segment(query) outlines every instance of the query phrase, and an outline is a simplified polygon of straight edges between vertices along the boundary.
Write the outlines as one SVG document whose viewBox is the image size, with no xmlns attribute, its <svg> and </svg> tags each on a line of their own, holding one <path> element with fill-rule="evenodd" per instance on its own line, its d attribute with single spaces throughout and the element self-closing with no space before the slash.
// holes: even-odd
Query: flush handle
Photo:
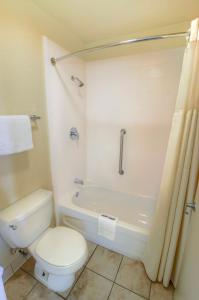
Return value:
<svg viewBox="0 0 199 300">
<path fill-rule="evenodd" d="M 8 226 L 13 230 L 16 230 L 17 229 L 17 225 L 12 224 Z"/>
</svg>

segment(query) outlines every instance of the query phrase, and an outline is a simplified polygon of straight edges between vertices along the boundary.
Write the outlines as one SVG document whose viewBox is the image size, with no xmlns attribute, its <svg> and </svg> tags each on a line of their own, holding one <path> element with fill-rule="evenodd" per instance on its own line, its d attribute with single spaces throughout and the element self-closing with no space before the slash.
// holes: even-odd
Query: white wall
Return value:
<svg viewBox="0 0 199 300">
<path fill-rule="evenodd" d="M 87 63 L 86 73 L 87 81 L 87 179 L 101 186 L 105 186 L 110 188 L 132 194 L 143 194 L 155 198 L 158 193 L 173 111 L 176 99 L 183 53 L 182 47 L 177 49 L 167 50 L 162 51 L 96 61 Z M 125 137 L 124 154 L 124 175 L 118 175 L 119 142 L 120 132 L 121 127 L 128 131 Z"/>
<path fill-rule="evenodd" d="M 85 130 L 85 111 L 86 107 L 85 90 L 85 86 L 81 88 L 77 87 L 71 79 L 71 75 L 78 76 L 85 83 L 85 70 L 84 63 L 79 59 L 75 58 L 57 63 L 56 67 L 52 66 L 50 62 L 50 58 L 60 56 L 66 54 L 66 52 L 56 44 L 44 37 L 44 45 L 46 90 L 48 117 L 50 152 L 53 185 L 55 200 L 58 201 L 74 188 L 73 181 L 75 177 L 84 178 L 85 176 L 85 145 L 86 141 Z M 69 131 L 71 127 L 76 127 L 79 131 L 80 137 L 79 141 L 72 141 L 69 137 Z"/>
<path fill-rule="evenodd" d="M 152 198 L 155 202 L 158 193 L 171 124 L 177 94 L 184 48 L 174 49 L 89 62 L 84 62 L 77 58 L 65 60 L 57 63 L 56 67 L 52 66 L 49 61 L 52 56 L 59 56 L 67 53 L 57 45 L 45 38 L 45 66 L 50 148 L 52 174 L 55 197 L 57 202 L 74 189 L 73 181 L 76 176 L 98 185 L 134 195 L 145 195 Z M 125 128 L 127 132 L 124 145 L 124 175 L 118 175 L 119 146 L 120 128 Z M 80 133 L 80 138 L 79 142 L 70 141 L 69 131 L 72 126 L 77 127 Z M 76 87 L 70 78 L 72 74 L 79 77 L 85 84 L 83 88 Z"/>
</svg>

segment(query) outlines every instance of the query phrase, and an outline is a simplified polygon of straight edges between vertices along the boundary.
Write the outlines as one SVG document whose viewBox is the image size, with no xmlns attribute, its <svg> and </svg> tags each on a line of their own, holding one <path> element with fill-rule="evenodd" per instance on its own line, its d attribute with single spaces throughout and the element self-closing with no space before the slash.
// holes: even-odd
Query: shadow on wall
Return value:
<svg viewBox="0 0 199 300">
<path fill-rule="evenodd" d="M 0 156 L 0 209 L 5 208 L 16 201 L 22 198 L 34 190 L 41 187 L 41 183 L 39 183 L 40 174 L 41 166 L 38 165 L 40 156 L 39 151 L 40 146 L 38 143 L 37 136 L 41 134 L 39 129 L 39 125 L 35 121 L 32 125 L 33 142 L 34 148 L 31 150 L 18 153 L 10 155 L 6 155 Z"/>
<path fill-rule="evenodd" d="M 2 156 L 0 156 L 0 186 L 1 184 L 0 193 L 0 209 L 2 209 L 6 207 L 17 200 L 18 200 L 18 195 L 22 196 L 21 195 L 21 190 L 26 190 L 25 187 L 26 186 L 28 182 L 24 181 L 24 179 L 22 183 L 20 174 L 23 174 L 27 169 L 31 168 L 30 161 L 30 155 L 29 151 L 25 152 L 12 155 Z M 26 180 L 30 180 L 27 175 Z"/>
</svg>

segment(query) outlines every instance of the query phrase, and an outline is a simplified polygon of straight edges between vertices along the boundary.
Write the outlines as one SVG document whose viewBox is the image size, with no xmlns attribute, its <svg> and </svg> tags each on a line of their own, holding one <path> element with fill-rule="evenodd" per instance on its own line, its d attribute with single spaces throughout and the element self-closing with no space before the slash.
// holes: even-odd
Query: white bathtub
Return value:
<svg viewBox="0 0 199 300">
<path fill-rule="evenodd" d="M 86 238 L 103 246 L 127 256 L 141 260 L 143 253 L 149 234 L 153 210 L 153 205 L 154 201 L 148 197 L 143 197 L 139 196 L 135 197 L 121 193 L 102 188 L 90 186 L 85 186 L 80 191 L 76 192 L 71 196 L 66 198 L 59 203 L 58 207 L 60 216 L 62 221 L 65 225 L 75 229 L 82 233 Z M 98 215 L 102 213 L 109 214 L 118 218 L 115 241 L 111 241 L 98 235 Z"/>
</svg>

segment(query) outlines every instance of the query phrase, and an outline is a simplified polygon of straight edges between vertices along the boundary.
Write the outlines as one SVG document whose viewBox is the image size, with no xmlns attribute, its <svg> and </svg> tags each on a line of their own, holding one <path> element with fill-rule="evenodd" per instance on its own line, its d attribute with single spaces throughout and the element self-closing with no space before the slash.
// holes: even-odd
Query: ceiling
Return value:
<svg viewBox="0 0 199 300">
<path fill-rule="evenodd" d="M 185 23 L 199 16 L 199 0 L 31 0 L 40 8 L 63 25 L 73 33 L 85 44 L 90 44 L 105 40 L 113 39 L 119 36 L 126 36 L 133 33 L 145 32 L 152 31 L 156 28 L 162 28 L 181 23 Z"/>
<path fill-rule="evenodd" d="M 45 35 L 68 51 L 72 51 L 122 39 L 174 32 L 185 31 L 189 28 L 191 20 L 199 16 L 199 0 L 16 0 L 1 0 L 0 19 L 10 19 L 14 18 L 23 25 L 30 26 L 41 35 Z M 148 51 L 155 51 L 161 49 L 177 47 L 185 45 L 185 38 L 175 38 L 162 41 L 155 41 L 108 49 L 84 56 L 80 56 L 84 59 L 90 60 L 138 53 Z"/>
</svg>

